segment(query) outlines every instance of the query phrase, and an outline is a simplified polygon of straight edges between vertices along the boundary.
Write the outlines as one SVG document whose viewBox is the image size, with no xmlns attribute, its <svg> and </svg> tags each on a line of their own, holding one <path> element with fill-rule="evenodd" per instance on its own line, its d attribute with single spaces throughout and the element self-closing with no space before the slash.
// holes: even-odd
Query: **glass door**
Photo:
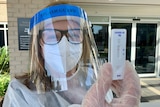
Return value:
<svg viewBox="0 0 160 107">
<path fill-rule="evenodd" d="M 111 29 L 120 28 L 126 29 L 127 31 L 127 35 L 126 54 L 126 60 L 129 60 L 135 67 L 138 74 L 143 74 L 140 76 L 150 76 L 151 74 L 155 75 L 155 71 L 156 65 L 155 67 L 156 60 L 155 62 L 156 56 L 156 40 L 158 32 L 157 31 L 158 27 L 157 29 L 158 24 L 157 20 L 147 19 L 141 18 L 141 20 L 135 21 L 131 18 L 123 18 L 123 20 L 121 20 L 122 18 L 111 17 L 111 18 L 108 24 L 104 23 L 106 24 L 100 23 L 92 24 L 92 28 L 94 36 L 97 46 L 100 55 L 100 59 L 101 58 L 108 60 L 108 55 L 109 45 L 108 47 L 109 39 L 109 34 Z"/>
<path fill-rule="evenodd" d="M 126 60 L 131 60 L 131 35 L 132 23 L 111 23 L 111 29 L 115 29 L 115 28 L 119 29 L 123 28 L 121 29 L 126 29 L 127 31 L 127 35 L 126 48 Z"/>
<path fill-rule="evenodd" d="M 92 24 L 92 29 L 95 40 L 98 50 L 100 57 L 100 59 L 103 59 L 108 61 L 108 24 Z"/>
<path fill-rule="evenodd" d="M 156 43 L 157 26 L 157 24 L 143 23 L 137 23 L 137 27 L 136 40 L 136 54 L 135 65 L 136 69 L 139 74 L 154 73 L 155 65 L 155 59 Z"/>
<path fill-rule="evenodd" d="M 154 74 L 155 72 L 155 62 L 156 44 L 157 27 L 157 23 L 151 23 L 143 22 L 145 23 L 139 22 L 134 22 L 134 21 L 130 23 L 131 22 L 124 21 L 123 23 L 119 23 L 118 21 L 111 23 L 111 29 L 118 28 L 123 28 L 127 30 L 127 38 L 126 55 L 126 59 L 131 61 L 135 66 L 136 71 L 140 74 L 146 75 L 147 74 Z"/>
</svg>

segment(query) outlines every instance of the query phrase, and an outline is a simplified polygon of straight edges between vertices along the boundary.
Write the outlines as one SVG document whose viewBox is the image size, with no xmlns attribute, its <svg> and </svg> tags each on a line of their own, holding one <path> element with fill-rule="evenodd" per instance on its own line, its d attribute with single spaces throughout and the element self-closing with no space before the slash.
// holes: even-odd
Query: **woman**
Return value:
<svg viewBox="0 0 160 107">
<path fill-rule="evenodd" d="M 50 5 L 36 13 L 31 19 L 30 24 L 31 37 L 30 60 L 30 72 L 22 77 L 18 77 L 10 82 L 7 92 L 5 96 L 3 107 L 21 107 L 23 104 L 23 107 L 74 107 L 78 106 L 91 107 L 108 107 L 110 106 L 105 99 L 112 99 L 112 95 L 109 89 L 112 85 L 117 95 L 121 95 L 123 90 L 118 90 L 114 87 L 118 87 L 121 89 L 123 81 L 119 82 L 119 81 L 112 82 L 112 70 L 110 69 L 111 65 L 105 63 L 101 70 L 99 69 L 100 65 L 98 61 L 98 54 L 97 50 L 87 17 L 86 12 L 80 7 L 62 2 L 58 2 Z M 138 84 L 138 88 L 136 88 L 136 92 L 134 94 L 139 92 L 139 83 L 134 70 L 129 68 L 127 71 L 133 71 L 133 80 L 136 80 L 136 84 L 134 86 Z M 99 70 L 101 71 L 99 78 L 97 80 L 97 76 Z M 139 96 L 134 96 L 135 99 L 139 98 Z M 102 81 L 106 79 L 108 81 Z M 102 75 L 102 73 L 105 74 L 107 75 Z M 107 91 L 109 94 L 106 95 Z M 136 105 L 138 104 L 136 100 Z"/>
</svg>

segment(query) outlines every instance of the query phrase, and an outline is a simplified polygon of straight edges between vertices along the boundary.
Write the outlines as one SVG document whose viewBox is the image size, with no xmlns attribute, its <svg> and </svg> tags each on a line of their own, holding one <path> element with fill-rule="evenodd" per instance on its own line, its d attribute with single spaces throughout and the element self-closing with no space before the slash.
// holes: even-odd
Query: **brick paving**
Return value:
<svg viewBox="0 0 160 107">
<path fill-rule="evenodd" d="M 159 102 L 160 104 L 160 78 L 140 78 L 141 82 L 141 87 L 142 91 L 141 102 Z"/>
</svg>

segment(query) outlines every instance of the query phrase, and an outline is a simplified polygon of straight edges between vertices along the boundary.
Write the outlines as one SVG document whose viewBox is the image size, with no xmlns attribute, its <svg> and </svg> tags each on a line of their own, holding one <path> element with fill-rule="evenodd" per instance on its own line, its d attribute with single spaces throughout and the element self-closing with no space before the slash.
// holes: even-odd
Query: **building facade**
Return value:
<svg viewBox="0 0 160 107">
<path fill-rule="evenodd" d="M 131 61 L 135 66 L 140 76 L 154 76 L 159 77 L 160 73 L 160 57 L 159 59 L 160 54 L 159 50 L 160 46 L 159 47 L 160 35 L 160 13 L 159 15 L 160 8 L 160 4 L 158 0 L 152 1 L 152 3 L 147 2 L 144 0 L 134 2 L 123 0 L 121 2 L 103 0 L 98 0 L 100 1 L 95 0 L 89 1 L 91 0 L 68 0 L 73 3 L 80 6 L 86 10 L 88 14 L 90 20 L 92 24 L 92 28 L 99 52 L 101 58 L 108 60 L 110 45 L 111 29 L 120 28 L 127 30 L 127 54 L 126 59 Z M 27 36 L 27 32 L 29 24 L 29 19 L 38 11 L 54 0 L 7 0 L 8 27 L 8 42 L 10 58 L 10 68 L 12 76 L 18 73 L 19 74 L 28 71 L 28 45 L 29 36 Z"/>
</svg>

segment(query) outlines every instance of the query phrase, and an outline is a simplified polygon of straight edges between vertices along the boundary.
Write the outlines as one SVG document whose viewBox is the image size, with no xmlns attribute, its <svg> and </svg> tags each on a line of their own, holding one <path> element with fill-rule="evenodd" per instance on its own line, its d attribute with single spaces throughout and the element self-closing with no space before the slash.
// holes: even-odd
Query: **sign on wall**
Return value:
<svg viewBox="0 0 160 107">
<path fill-rule="evenodd" d="M 18 22 L 17 20 L 18 24 L 18 36 L 19 46 L 19 50 L 29 50 L 30 42 L 30 35 L 28 34 L 29 28 L 29 24 L 30 18 L 18 18 Z"/>
</svg>

